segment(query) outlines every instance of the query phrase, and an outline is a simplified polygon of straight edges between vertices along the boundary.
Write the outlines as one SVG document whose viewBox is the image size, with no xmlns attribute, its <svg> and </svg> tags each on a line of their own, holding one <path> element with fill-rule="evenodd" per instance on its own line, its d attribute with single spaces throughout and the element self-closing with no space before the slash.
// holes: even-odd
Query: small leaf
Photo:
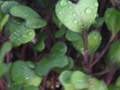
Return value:
<svg viewBox="0 0 120 90">
<path fill-rule="evenodd" d="M 44 19 L 38 18 L 33 18 L 26 20 L 25 25 L 27 28 L 33 29 L 37 29 L 43 27 L 47 25 L 46 21 L 42 20 Z"/>
<path fill-rule="evenodd" d="M 102 39 L 102 38 L 101 34 L 97 31 L 93 30 L 95 31 L 90 32 L 87 39 L 88 41 L 88 55 L 90 55 L 94 53 L 98 48 L 101 43 Z M 84 47 L 83 38 L 81 38 L 77 41 L 72 42 L 73 46 L 79 51 L 83 54 L 84 54 Z"/>
<path fill-rule="evenodd" d="M 52 16 L 53 21 L 60 29 L 62 27 L 62 23 L 57 17 L 55 13 L 55 11 Z"/>
<path fill-rule="evenodd" d="M 120 17 L 119 19 L 120 15 L 120 11 L 114 9 L 114 8 L 110 8 L 106 10 L 108 11 L 105 12 L 105 17 L 104 15 L 105 19 L 105 22 L 107 26 L 114 36 L 115 35 L 120 31 L 120 24 L 119 26 L 120 22 Z"/>
<path fill-rule="evenodd" d="M 72 41 L 76 41 L 81 39 L 82 38 L 80 34 L 75 32 L 73 32 L 69 30 L 68 29 L 65 36 L 67 40 Z"/>
<path fill-rule="evenodd" d="M 5 42 L 2 46 L 0 50 L 0 77 L 5 73 L 4 68 L 3 62 L 4 60 L 5 54 L 11 50 L 12 48 L 12 44 L 9 42 Z"/>
<path fill-rule="evenodd" d="M 49 37 L 48 33 L 43 32 L 41 33 L 40 34 L 38 40 L 33 46 L 33 49 L 40 52 L 44 50 L 45 48 L 45 40 Z"/>
<path fill-rule="evenodd" d="M 5 14 L 0 11 L 0 29 L 1 31 L 8 20 L 9 18 L 9 14 Z"/>
<path fill-rule="evenodd" d="M 16 83 L 14 84 L 18 83 L 26 85 L 30 85 L 37 86 L 41 83 L 42 79 L 42 78 L 37 76 L 34 72 L 34 71 L 30 69 L 24 61 L 17 60 L 17 61 L 13 63 L 11 71 L 11 75 L 12 77 L 13 83 Z"/>
<path fill-rule="evenodd" d="M 75 4 L 68 0 L 61 0 L 57 3 L 56 8 L 56 10 L 55 11 L 57 16 L 60 20 L 66 27 L 72 31 L 82 33 L 83 28 L 88 29 L 89 29 L 89 28 L 95 21 L 95 19 L 97 15 L 98 4 L 97 0 L 79 0 L 77 4 Z"/>
<path fill-rule="evenodd" d="M 90 77 L 83 73 L 79 71 L 75 71 L 75 73 L 74 71 L 71 77 L 71 80 L 72 84 L 76 87 L 74 88 L 81 89 L 87 89 L 89 86 L 88 80 Z"/>
<path fill-rule="evenodd" d="M 108 63 L 116 66 L 116 65 L 119 66 L 120 66 L 120 54 L 119 56 L 120 52 L 120 40 L 116 40 L 118 41 L 113 42 L 110 47 L 108 51 L 107 57 L 108 59 Z"/>
<path fill-rule="evenodd" d="M 72 69 L 74 65 L 73 59 L 69 57 L 68 58 L 69 62 L 68 65 L 63 68 L 55 68 L 55 71 L 59 73 L 63 72 L 64 71 Z"/>
<path fill-rule="evenodd" d="M 96 25 L 99 27 L 101 27 L 103 24 L 105 20 L 104 21 L 104 17 L 98 17 L 100 18 L 96 18 Z"/>
<path fill-rule="evenodd" d="M 59 55 L 59 53 L 63 55 L 67 52 L 67 47 L 65 43 L 61 42 L 58 42 L 55 44 L 54 45 L 51 49 L 51 53 L 58 53 Z"/>
<path fill-rule="evenodd" d="M 1 9 L 4 13 L 9 13 L 9 10 L 14 6 L 16 6 L 20 4 L 14 1 L 6 1 L 2 4 Z"/>
<path fill-rule="evenodd" d="M 6 27 L 5 32 L 7 32 L 11 33 L 10 37 L 10 41 L 12 42 L 14 46 L 19 46 L 19 45 L 27 43 L 31 41 L 31 39 L 32 41 L 35 35 L 35 33 L 33 29 L 29 29 L 24 26 L 24 23 L 20 24 L 15 24 L 10 21 L 10 22 L 7 23 Z"/>
<path fill-rule="evenodd" d="M 59 80 L 63 86 L 64 86 L 65 90 L 79 90 L 77 89 L 72 85 L 71 80 L 71 76 L 73 72 L 69 71 L 65 71 L 63 72 L 62 72 L 59 78 Z"/>
<path fill-rule="evenodd" d="M 89 79 L 89 80 L 90 89 L 88 90 L 108 90 L 107 87 L 104 82 L 99 80 L 95 78 L 91 78 L 93 79 Z"/>
<path fill-rule="evenodd" d="M 57 55 L 57 53 L 55 54 L 56 53 L 52 54 L 51 55 L 47 57 L 43 57 L 38 63 L 36 67 L 36 70 L 35 70 L 37 74 L 37 75 L 42 76 L 48 75 L 47 74 L 51 69 L 56 68 L 62 68 L 66 66 L 69 62 L 67 57 L 58 53 Z"/>
<path fill-rule="evenodd" d="M 65 34 L 66 30 L 66 28 L 64 27 L 62 28 L 55 33 L 55 38 L 60 38 L 61 37 Z"/>
<path fill-rule="evenodd" d="M 12 7 L 10 10 L 10 14 L 16 17 L 22 18 L 25 19 L 38 18 L 40 18 L 39 14 L 37 13 L 32 9 L 26 6 L 19 5 Z"/>
</svg>

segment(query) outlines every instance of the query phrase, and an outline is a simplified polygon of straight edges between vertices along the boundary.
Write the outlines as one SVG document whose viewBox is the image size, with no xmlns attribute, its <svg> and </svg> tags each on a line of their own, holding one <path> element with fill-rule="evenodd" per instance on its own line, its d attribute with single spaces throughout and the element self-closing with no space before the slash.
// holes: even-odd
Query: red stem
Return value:
<svg viewBox="0 0 120 90">
<path fill-rule="evenodd" d="M 83 30 L 83 34 L 84 44 L 84 63 L 86 67 L 88 63 L 88 47 L 87 38 L 87 34 L 86 30 Z"/>
</svg>

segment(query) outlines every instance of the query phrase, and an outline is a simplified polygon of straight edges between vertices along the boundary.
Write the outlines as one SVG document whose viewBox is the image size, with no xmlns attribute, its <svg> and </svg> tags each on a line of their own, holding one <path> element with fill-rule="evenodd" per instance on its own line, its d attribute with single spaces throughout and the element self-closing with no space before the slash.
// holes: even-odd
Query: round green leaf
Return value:
<svg viewBox="0 0 120 90">
<path fill-rule="evenodd" d="M 38 18 L 32 18 L 31 16 L 31 19 L 27 19 L 25 23 L 25 26 L 28 28 L 35 29 L 43 27 L 47 25 L 46 21 L 42 20 L 44 19 Z"/>
<path fill-rule="evenodd" d="M 114 9 L 114 8 L 110 8 L 106 10 L 105 14 L 104 18 L 105 16 L 105 22 L 107 26 L 114 36 L 115 35 L 120 31 L 120 17 L 119 19 L 120 15 L 120 11 Z"/>
<path fill-rule="evenodd" d="M 120 54 L 119 56 L 120 52 L 120 40 L 118 40 L 113 43 L 111 45 L 108 51 L 107 57 L 108 59 L 108 63 L 113 64 L 111 65 L 116 65 L 120 66 Z"/>
<path fill-rule="evenodd" d="M 17 61 L 13 63 L 11 71 L 11 75 L 12 77 L 13 83 L 16 83 L 14 84 L 18 83 L 22 84 L 27 85 L 39 86 L 40 82 L 41 84 L 42 78 L 37 76 L 34 72 L 34 71 L 30 69 L 24 61 L 17 60 Z"/>
<path fill-rule="evenodd" d="M 1 9 L 4 13 L 9 13 L 9 10 L 13 7 L 18 5 L 20 4 L 14 1 L 6 1 L 2 4 Z"/>
<path fill-rule="evenodd" d="M 61 0 L 57 3 L 56 8 L 56 14 L 57 16 L 64 25 L 71 30 L 75 32 L 83 33 L 82 32 L 83 28 L 90 29 L 88 28 L 92 25 L 90 24 L 93 24 L 97 15 L 98 4 L 97 0 L 79 0 L 77 4 L 75 4 L 68 0 Z"/>
<path fill-rule="evenodd" d="M 63 55 L 55 53 L 47 57 L 43 57 L 38 63 L 35 70 L 37 74 L 37 75 L 42 76 L 48 75 L 46 74 L 53 68 L 62 68 L 66 66 L 69 62 L 67 57 Z"/>
<path fill-rule="evenodd" d="M 38 18 L 40 18 L 39 14 L 37 13 L 32 9 L 26 6 L 19 5 L 12 7 L 10 10 L 10 14 L 16 17 L 22 18 L 25 19 Z M 28 22 L 28 24 L 29 24 L 29 23 Z"/>
<path fill-rule="evenodd" d="M 89 85 L 88 80 L 90 77 L 85 74 L 84 73 L 79 71 L 75 71 L 75 73 L 74 71 L 71 77 L 71 80 L 72 84 L 76 87 L 74 88 L 81 89 L 88 89 Z"/>
</svg>

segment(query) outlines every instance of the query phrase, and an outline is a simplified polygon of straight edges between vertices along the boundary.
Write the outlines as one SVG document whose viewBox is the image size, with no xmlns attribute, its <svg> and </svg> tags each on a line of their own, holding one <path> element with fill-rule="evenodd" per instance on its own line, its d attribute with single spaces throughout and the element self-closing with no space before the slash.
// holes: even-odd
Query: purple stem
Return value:
<svg viewBox="0 0 120 90">
<path fill-rule="evenodd" d="M 86 67 L 88 63 L 88 48 L 87 44 L 88 46 L 87 41 L 87 34 L 86 30 L 83 30 L 83 34 L 84 42 L 84 63 Z"/>
<path fill-rule="evenodd" d="M 113 69 L 106 75 L 104 80 L 107 85 L 109 85 L 111 82 L 115 73 L 117 69 L 118 68 L 115 68 Z"/>
</svg>

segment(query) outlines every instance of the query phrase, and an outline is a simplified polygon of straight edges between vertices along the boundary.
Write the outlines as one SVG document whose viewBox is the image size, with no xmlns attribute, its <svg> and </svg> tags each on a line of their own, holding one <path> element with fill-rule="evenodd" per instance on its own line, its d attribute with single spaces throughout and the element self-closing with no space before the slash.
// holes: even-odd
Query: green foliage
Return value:
<svg viewBox="0 0 120 90">
<path fill-rule="evenodd" d="M 100 33 L 99 32 L 94 30 L 95 31 L 93 31 L 88 34 L 88 39 L 87 37 L 88 43 L 88 55 L 90 55 L 94 53 L 98 48 L 101 43 L 102 37 Z M 80 52 L 83 54 L 84 54 L 84 45 L 83 38 L 79 36 L 80 38 L 80 39 L 72 42 L 73 46 Z"/>
<path fill-rule="evenodd" d="M 13 1 L 6 1 L 2 4 L 1 8 L 2 12 L 7 13 L 9 13 L 10 9 L 14 6 L 20 5 L 18 4 L 20 3 Z"/>
<path fill-rule="evenodd" d="M 38 77 L 35 73 L 34 70 L 30 69 L 24 61 L 18 60 L 17 61 L 13 63 L 12 67 L 11 72 L 12 79 L 14 84 L 19 84 L 30 85 L 37 86 L 41 83 L 42 79 L 42 77 Z"/>
<path fill-rule="evenodd" d="M 41 34 L 40 32 L 37 42 L 33 45 L 33 49 L 40 52 L 41 51 L 45 49 L 45 40 L 49 37 L 48 33 L 42 32 Z"/>
<path fill-rule="evenodd" d="M 1 23 L 1 30 L 2 28 L 8 19 L 9 17 L 9 15 L 7 15 L 10 14 L 10 19 L 5 28 L 6 28 L 5 31 L 6 37 L 10 32 L 11 36 L 10 34 L 10 40 L 14 45 L 15 46 L 21 46 L 19 45 L 24 44 L 30 42 L 32 39 L 33 41 L 33 39 L 35 35 L 35 31 L 32 29 L 37 29 L 43 27 L 47 24 L 46 21 L 45 21 L 41 18 L 39 14 L 32 9 L 26 6 L 21 5 L 17 2 L 13 1 L 8 1 L 4 2 L 1 6 L 1 8 L 2 12 L 6 13 L 9 13 L 7 14 L 4 14 L 8 16 L 4 16 L 4 17 Z M 3 17 L 2 15 L 1 17 Z"/>
<path fill-rule="evenodd" d="M 104 17 L 98 17 L 100 18 L 96 18 L 96 25 L 99 27 L 101 27 L 103 24 L 105 20 L 104 21 Z"/>
<path fill-rule="evenodd" d="M 65 90 L 108 90 L 106 84 L 105 86 L 104 82 L 101 81 L 95 78 L 92 78 L 89 76 L 80 71 L 75 71 L 73 72 L 69 71 L 65 71 L 60 75 L 59 79 L 63 86 L 64 86 Z"/>
<path fill-rule="evenodd" d="M 120 25 L 120 17 L 119 19 L 120 15 L 120 12 L 117 10 L 113 8 L 110 8 L 106 10 L 105 14 L 104 18 L 105 16 L 105 22 L 110 31 L 112 32 L 113 36 L 117 34 L 119 32 L 120 28 L 119 23 Z"/>
<path fill-rule="evenodd" d="M 57 16 L 64 25 L 71 30 L 75 32 L 77 32 L 82 33 L 83 29 L 83 28 L 88 29 L 89 29 L 89 28 L 95 21 L 95 19 L 97 15 L 98 4 L 97 0 L 78 0 L 80 1 L 76 4 L 74 4 L 70 1 L 66 0 L 61 0 L 57 3 L 56 8 L 56 14 Z"/>
<path fill-rule="evenodd" d="M 9 42 L 7 42 L 3 44 L 0 50 L 0 78 L 2 76 L 4 71 L 2 70 L 4 70 L 3 67 L 3 61 L 6 53 L 12 49 L 12 44 Z"/>
<path fill-rule="evenodd" d="M 119 56 L 120 50 L 120 40 L 115 41 L 114 43 L 112 43 L 110 47 L 107 55 L 108 63 L 113 64 L 111 65 L 116 65 L 120 66 L 120 54 Z"/>
<path fill-rule="evenodd" d="M 63 27 L 55 33 L 55 38 L 59 38 L 63 36 L 65 34 L 66 30 L 66 29 L 67 28 Z"/>
</svg>

